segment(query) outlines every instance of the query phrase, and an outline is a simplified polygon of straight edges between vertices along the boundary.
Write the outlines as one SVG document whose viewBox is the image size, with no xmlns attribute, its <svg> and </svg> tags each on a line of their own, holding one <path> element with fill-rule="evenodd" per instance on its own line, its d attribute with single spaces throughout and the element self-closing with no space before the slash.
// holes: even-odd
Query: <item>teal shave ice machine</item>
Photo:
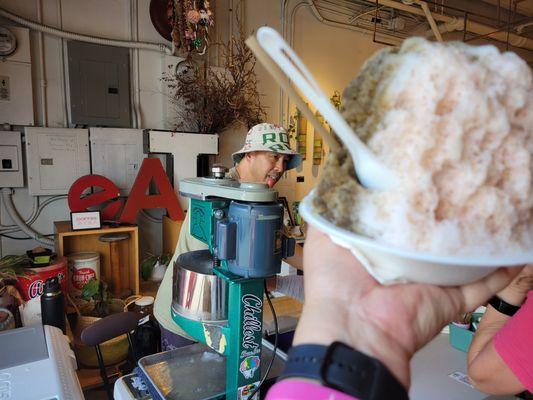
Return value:
<svg viewBox="0 0 533 400">
<path fill-rule="evenodd" d="M 226 357 L 226 381 L 225 398 L 230 400 L 258 398 L 254 392 L 261 380 L 261 364 L 270 361 L 262 358 L 262 322 L 265 278 L 279 274 L 281 267 L 281 260 L 294 254 L 294 241 L 283 234 L 283 206 L 277 202 L 277 192 L 266 185 L 242 183 L 224 177 L 225 168 L 214 167 L 214 177 L 185 179 L 180 182 L 180 194 L 190 198 L 190 226 L 181 229 L 189 229 L 192 236 L 208 245 L 208 250 L 192 251 L 181 255 L 174 265 L 173 295 L 171 313 L 173 320 L 190 336 Z"/>
</svg>

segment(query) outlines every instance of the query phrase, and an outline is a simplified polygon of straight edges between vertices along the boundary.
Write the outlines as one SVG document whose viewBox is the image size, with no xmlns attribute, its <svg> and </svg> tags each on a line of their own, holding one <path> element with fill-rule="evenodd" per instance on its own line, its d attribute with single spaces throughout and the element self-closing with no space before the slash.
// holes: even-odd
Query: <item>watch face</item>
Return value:
<svg viewBox="0 0 533 400">
<path fill-rule="evenodd" d="M 14 34 L 9 30 L 6 27 L 0 26 L 0 56 L 7 56 L 11 54 L 15 51 L 16 47 L 16 38 Z"/>
</svg>

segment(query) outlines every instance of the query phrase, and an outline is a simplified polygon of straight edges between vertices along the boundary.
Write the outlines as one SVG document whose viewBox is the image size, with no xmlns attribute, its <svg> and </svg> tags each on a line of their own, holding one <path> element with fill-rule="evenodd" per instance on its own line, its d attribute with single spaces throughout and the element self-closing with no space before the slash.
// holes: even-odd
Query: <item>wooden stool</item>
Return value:
<svg viewBox="0 0 533 400">
<path fill-rule="evenodd" d="M 121 282 L 121 270 L 120 255 L 119 251 L 118 242 L 124 240 L 129 239 L 130 235 L 127 233 L 121 232 L 123 233 L 111 233 L 102 235 L 99 237 L 99 241 L 109 243 L 110 251 L 110 265 L 111 271 L 112 289 L 112 293 L 116 296 L 120 296 L 122 291 Z M 107 276 L 105 277 L 108 279 L 111 277 Z"/>
</svg>

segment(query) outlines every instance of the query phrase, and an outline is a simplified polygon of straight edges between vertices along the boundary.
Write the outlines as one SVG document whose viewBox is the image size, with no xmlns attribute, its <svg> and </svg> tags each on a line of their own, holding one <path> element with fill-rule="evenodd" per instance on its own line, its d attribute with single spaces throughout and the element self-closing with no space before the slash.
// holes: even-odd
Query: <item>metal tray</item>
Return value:
<svg viewBox="0 0 533 400">
<path fill-rule="evenodd" d="M 226 365 L 225 358 L 203 344 L 197 343 L 191 345 L 141 358 L 138 363 L 139 367 L 161 398 L 172 400 L 207 400 L 223 398 L 225 393 Z M 276 353 L 276 357 L 267 380 L 274 379 L 281 374 L 287 357 L 285 353 L 278 349 Z M 262 344 L 262 378 L 273 354 L 273 344 L 263 339 Z"/>
</svg>

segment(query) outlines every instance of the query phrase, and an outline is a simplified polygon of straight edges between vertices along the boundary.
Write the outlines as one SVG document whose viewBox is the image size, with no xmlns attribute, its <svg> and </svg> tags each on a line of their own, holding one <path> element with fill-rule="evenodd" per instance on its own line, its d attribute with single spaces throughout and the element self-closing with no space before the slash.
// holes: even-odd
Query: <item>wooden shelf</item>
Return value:
<svg viewBox="0 0 533 400">
<path fill-rule="evenodd" d="M 56 221 L 54 224 L 54 232 L 56 236 L 56 253 L 60 256 L 67 256 L 71 253 L 92 251 L 100 253 L 100 275 L 108 284 L 112 282 L 110 255 L 110 243 L 102 242 L 98 239 L 102 234 L 117 233 L 129 233 L 129 239 L 118 242 L 118 247 L 120 262 L 120 274 L 123 290 L 130 290 L 132 294 L 139 294 L 139 263 L 138 230 L 138 226 L 129 226 L 113 227 L 105 226 L 100 229 L 90 230 L 72 231 L 70 221 Z"/>
</svg>

